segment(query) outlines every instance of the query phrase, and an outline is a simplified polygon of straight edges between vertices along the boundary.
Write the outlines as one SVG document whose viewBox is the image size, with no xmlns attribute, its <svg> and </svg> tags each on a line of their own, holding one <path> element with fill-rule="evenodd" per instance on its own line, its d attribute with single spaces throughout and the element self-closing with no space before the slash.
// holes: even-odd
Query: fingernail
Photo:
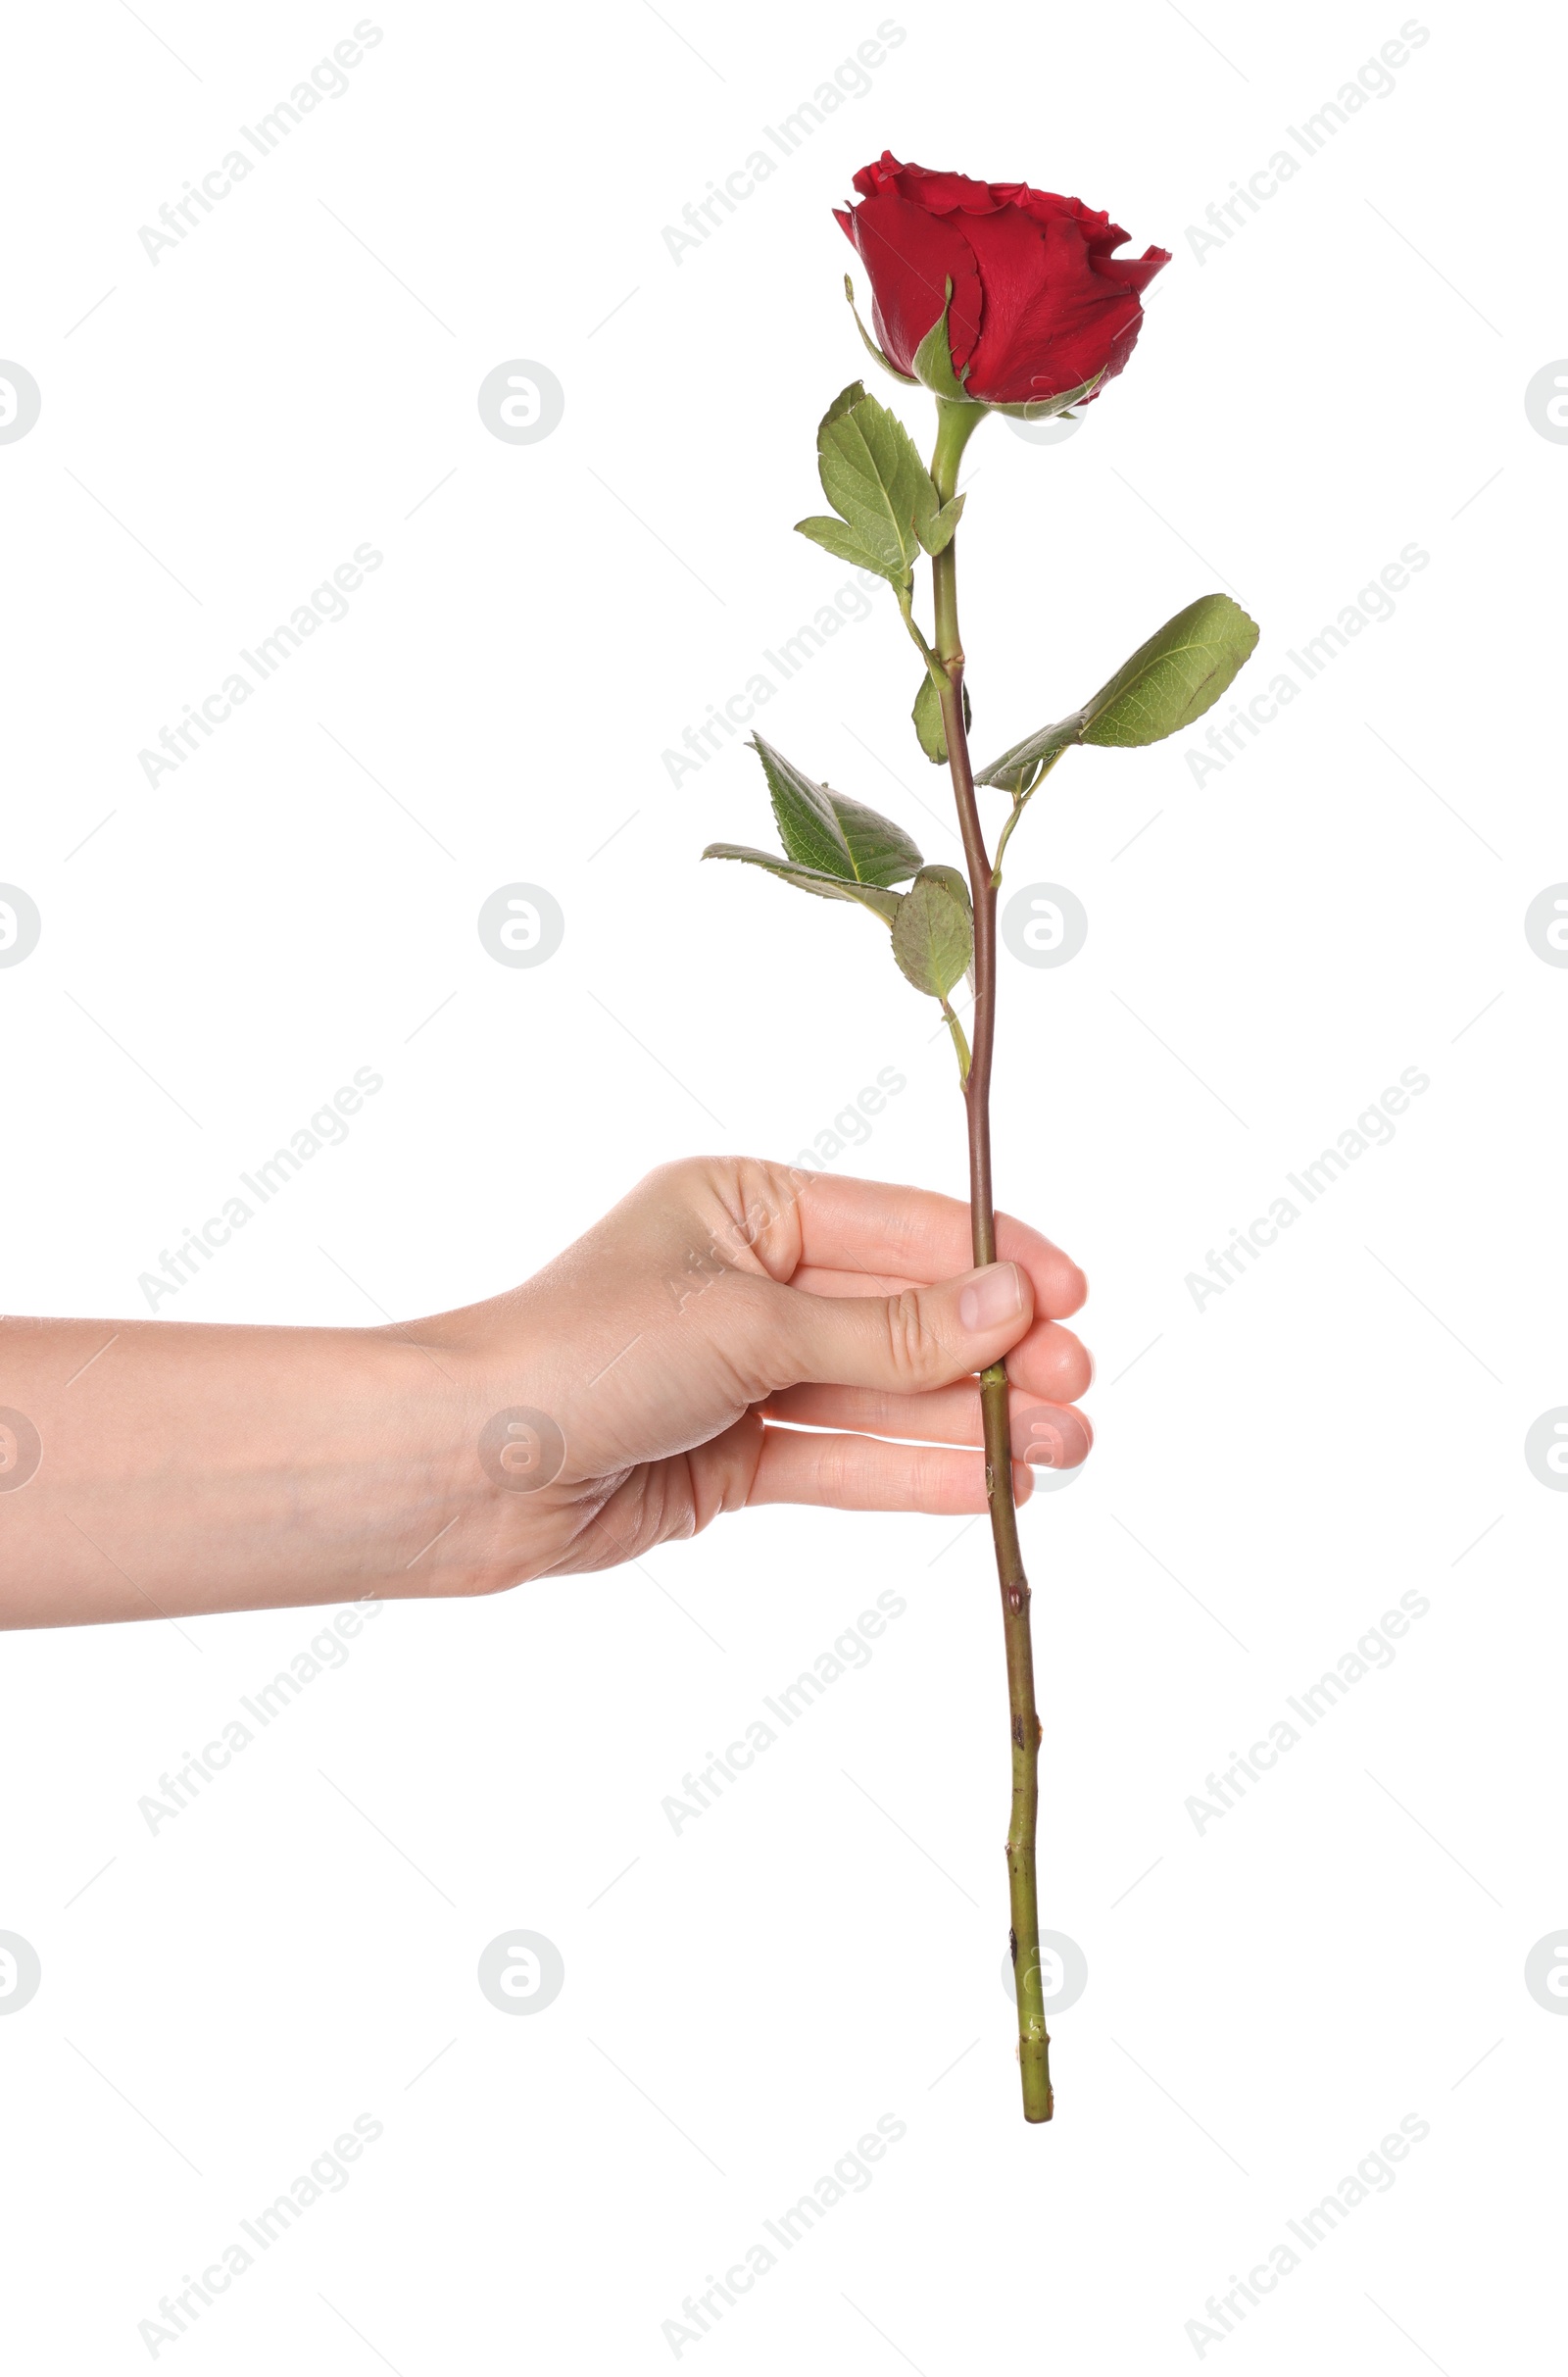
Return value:
<svg viewBox="0 0 1568 2377">
<path fill-rule="evenodd" d="M 958 1311 L 960 1324 L 971 1333 L 985 1333 L 1017 1316 L 1023 1310 L 1021 1278 L 1016 1265 L 1009 1262 L 988 1266 L 976 1272 L 960 1293 Z"/>
</svg>

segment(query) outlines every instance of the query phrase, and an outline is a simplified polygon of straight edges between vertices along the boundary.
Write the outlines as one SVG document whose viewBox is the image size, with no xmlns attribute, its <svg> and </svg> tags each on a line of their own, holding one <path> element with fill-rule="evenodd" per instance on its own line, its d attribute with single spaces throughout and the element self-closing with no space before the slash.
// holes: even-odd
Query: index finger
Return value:
<svg viewBox="0 0 1568 2377">
<path fill-rule="evenodd" d="M 973 1266 L 969 1206 L 932 1191 L 825 1173 L 796 1174 L 796 1210 L 801 1250 L 794 1277 L 803 1269 L 861 1279 L 867 1274 L 922 1284 L 958 1275 Z M 1037 1317 L 1063 1318 L 1080 1309 L 1088 1293 L 1085 1275 L 1072 1259 L 1038 1230 L 1006 1213 L 997 1214 L 997 1258 L 1018 1263 L 1032 1278 Z"/>
</svg>

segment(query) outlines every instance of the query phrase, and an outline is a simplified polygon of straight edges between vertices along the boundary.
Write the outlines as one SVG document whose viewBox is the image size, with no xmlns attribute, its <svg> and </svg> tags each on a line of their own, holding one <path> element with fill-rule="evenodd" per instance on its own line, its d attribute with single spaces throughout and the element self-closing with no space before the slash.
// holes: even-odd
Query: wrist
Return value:
<svg viewBox="0 0 1568 2377">
<path fill-rule="evenodd" d="M 476 1596 L 503 1590 L 546 1570 L 560 1552 L 559 1496 L 548 1492 L 565 1456 L 564 1440 L 548 1411 L 559 1398 L 551 1380 L 549 1329 L 524 1288 L 413 1324 L 408 1331 L 368 1333 L 419 1366 L 412 1381 L 413 1403 L 389 1407 L 405 1436 L 409 1493 L 390 1551 L 388 1593 L 399 1597 Z M 385 1393 L 393 1393 L 394 1366 L 382 1353 L 379 1359 Z M 410 1375 L 402 1372 L 396 1392 L 410 1392 Z"/>
</svg>

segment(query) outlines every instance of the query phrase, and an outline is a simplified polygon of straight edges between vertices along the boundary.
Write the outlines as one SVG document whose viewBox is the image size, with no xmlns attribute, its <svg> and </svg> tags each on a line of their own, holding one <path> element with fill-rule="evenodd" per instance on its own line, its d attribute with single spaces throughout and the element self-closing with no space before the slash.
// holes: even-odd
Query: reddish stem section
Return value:
<svg viewBox="0 0 1568 2377">
<path fill-rule="evenodd" d="M 1039 1948 L 1036 1844 L 1040 1725 L 1035 1704 L 1029 1587 L 1023 1563 L 1013 1493 L 1007 1375 L 1001 1362 L 980 1374 L 987 1494 L 1003 1607 L 1008 1690 L 1012 1783 L 1011 1813 L 1006 1845 L 1024 2116 L 1033 2123 L 1052 2119 L 1053 2102 Z M 957 627 L 956 538 L 933 560 L 937 645 L 945 680 L 940 690 L 943 724 L 973 903 L 975 998 L 971 1023 L 971 1060 L 964 1090 L 968 1125 L 972 1244 L 977 1266 L 997 1260 L 990 1131 L 990 1103 L 995 1042 L 997 892 L 978 810 L 963 717 L 963 653 Z M 984 412 L 938 399 L 939 428 L 933 474 L 942 502 L 952 500 L 962 447 Z"/>
</svg>

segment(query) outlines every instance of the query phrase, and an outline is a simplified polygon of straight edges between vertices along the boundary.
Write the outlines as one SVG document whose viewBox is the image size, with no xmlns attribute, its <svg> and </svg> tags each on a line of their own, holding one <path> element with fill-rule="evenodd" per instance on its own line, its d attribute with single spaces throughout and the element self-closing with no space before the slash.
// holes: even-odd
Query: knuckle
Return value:
<svg viewBox="0 0 1568 2377">
<path fill-rule="evenodd" d="M 864 1449 L 849 1437 L 828 1437 L 822 1439 L 816 1449 L 817 1484 L 825 1504 L 831 1508 L 853 1507 L 860 1481 L 860 1465 Z"/>
<path fill-rule="evenodd" d="M 702 1160 L 690 1158 L 670 1160 L 649 1170 L 638 1185 L 642 1192 L 666 1200 L 692 1188 Z"/>
<path fill-rule="evenodd" d="M 710 1349 L 721 1365 L 740 1409 L 762 1402 L 778 1390 L 798 1383 L 804 1374 L 802 1354 L 789 1323 L 788 1308 L 780 1306 L 772 1284 L 738 1271 L 725 1270 L 720 1295 L 710 1300 L 711 1311 L 708 1333 Z"/>
<path fill-rule="evenodd" d="M 884 1306 L 887 1356 L 891 1374 L 901 1387 L 917 1388 L 933 1381 L 945 1369 L 944 1347 L 926 1317 L 918 1290 L 906 1289 L 887 1296 Z"/>
</svg>

